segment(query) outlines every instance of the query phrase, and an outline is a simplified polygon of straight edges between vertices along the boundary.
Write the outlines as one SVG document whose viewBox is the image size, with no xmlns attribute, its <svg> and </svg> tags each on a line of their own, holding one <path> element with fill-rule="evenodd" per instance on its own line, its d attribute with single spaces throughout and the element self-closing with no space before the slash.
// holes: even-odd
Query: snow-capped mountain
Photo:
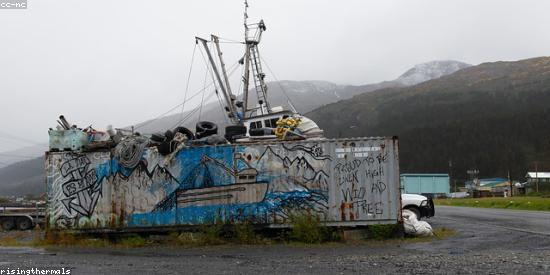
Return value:
<svg viewBox="0 0 550 275">
<path fill-rule="evenodd" d="M 441 77 L 447 75 L 451 74 L 459 70 L 472 66 L 473 65 L 457 61 L 447 60 L 445 61 L 433 61 L 416 65 L 412 68 L 407 71 L 399 77 L 396 81 L 406 86 L 416 85 L 416 84 Z"/>
</svg>

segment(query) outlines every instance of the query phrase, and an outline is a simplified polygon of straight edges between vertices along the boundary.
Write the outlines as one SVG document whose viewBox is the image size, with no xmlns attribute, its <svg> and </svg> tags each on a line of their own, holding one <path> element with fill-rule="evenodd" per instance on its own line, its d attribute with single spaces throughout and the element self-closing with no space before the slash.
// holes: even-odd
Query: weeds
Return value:
<svg viewBox="0 0 550 275">
<path fill-rule="evenodd" d="M 201 227 L 199 237 L 199 241 L 201 244 L 208 245 L 218 245 L 226 243 L 225 238 L 223 238 L 224 230 L 224 224 L 221 222 L 217 222 L 211 225 L 201 225 Z"/>
<path fill-rule="evenodd" d="M 337 241 L 341 240 L 341 233 L 338 229 L 326 226 L 319 221 L 316 216 L 311 215 L 307 214 L 300 214 L 291 216 L 292 227 L 289 233 L 289 240 L 299 242 L 310 244 L 325 242 L 330 241 Z"/>
<path fill-rule="evenodd" d="M 397 225 L 391 224 L 376 224 L 372 225 L 369 225 L 368 228 L 370 235 L 373 239 L 379 240 L 383 240 L 392 238 L 395 234 L 397 229 Z"/>
<path fill-rule="evenodd" d="M 290 235 L 291 240 L 306 243 L 321 243 L 322 239 L 321 225 L 317 219 L 311 215 L 295 215 L 291 217 L 292 229 Z"/>
<path fill-rule="evenodd" d="M 138 235 L 132 235 L 121 239 L 118 245 L 127 248 L 132 248 L 141 247 L 145 246 L 148 242 L 147 240 L 142 237 Z"/>
<path fill-rule="evenodd" d="M 457 234 L 456 231 L 453 230 L 448 228 L 443 227 L 441 228 L 437 228 L 433 230 L 433 233 L 436 238 L 441 239 L 442 239 L 455 236 Z"/>
<path fill-rule="evenodd" d="M 242 223 L 238 223 L 233 226 L 233 233 L 234 237 L 238 243 L 243 244 L 255 244 L 259 243 L 261 239 L 256 233 L 254 229 L 254 226 L 249 222 L 246 221 Z"/>
<path fill-rule="evenodd" d="M 4 237 L 0 238 L 0 246 L 20 246 L 21 244 L 17 237 L 13 236 L 2 236 Z"/>
</svg>

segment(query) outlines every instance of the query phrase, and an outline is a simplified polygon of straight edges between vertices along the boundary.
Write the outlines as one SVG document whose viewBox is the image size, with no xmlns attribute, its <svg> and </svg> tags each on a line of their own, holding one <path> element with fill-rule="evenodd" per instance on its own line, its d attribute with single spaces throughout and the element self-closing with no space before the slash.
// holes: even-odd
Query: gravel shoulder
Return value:
<svg viewBox="0 0 550 275">
<path fill-rule="evenodd" d="M 471 209 L 460 207 L 438 207 L 436 217 L 428 220 L 434 228 L 440 227 L 451 228 L 459 232 L 456 236 L 441 240 L 419 243 L 404 241 L 370 242 L 355 245 L 337 244 L 314 245 L 310 246 L 300 245 L 222 246 L 195 248 L 161 247 L 151 247 L 131 249 L 59 248 L 52 249 L 14 248 L 0 247 L 0 268 L 69 268 L 72 274 L 107 274 L 111 273 L 130 274 L 179 274 L 183 273 L 204 274 L 258 274 L 259 272 L 273 274 L 349 274 L 353 273 L 370 274 L 391 274 L 395 273 L 410 274 L 424 272 L 439 274 L 471 273 L 476 274 L 550 274 L 550 236 L 533 232 L 550 232 L 550 225 L 539 221 L 541 217 L 536 215 L 531 216 L 527 213 L 520 214 L 505 212 L 475 212 Z M 528 227 L 532 232 L 516 230 Z M 517 215 L 525 218 L 519 221 Z"/>
</svg>

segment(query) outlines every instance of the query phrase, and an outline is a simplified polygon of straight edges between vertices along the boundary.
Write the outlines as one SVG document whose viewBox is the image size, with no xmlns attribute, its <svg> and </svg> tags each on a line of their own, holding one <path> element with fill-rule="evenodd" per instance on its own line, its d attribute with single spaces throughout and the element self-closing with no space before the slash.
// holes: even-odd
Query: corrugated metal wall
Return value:
<svg viewBox="0 0 550 275">
<path fill-rule="evenodd" d="M 416 194 L 450 194 L 450 179 L 448 174 L 402 174 L 400 177 L 403 188 L 405 193 Z"/>
<path fill-rule="evenodd" d="M 220 220 L 232 222 L 247 220 L 257 224 L 273 226 L 288 224 L 290 216 L 302 214 L 315 215 L 330 225 L 358 225 L 374 223 L 396 223 L 400 218 L 400 199 L 397 138 L 363 138 L 359 139 L 328 140 L 313 142 L 283 142 L 242 145 L 211 146 L 186 148 L 171 157 L 162 157 L 153 149 L 145 149 L 138 164 L 134 167 L 124 167 L 110 152 L 76 153 L 48 153 L 46 157 L 48 207 L 47 212 L 47 222 L 50 229 L 125 229 L 204 224 Z"/>
</svg>

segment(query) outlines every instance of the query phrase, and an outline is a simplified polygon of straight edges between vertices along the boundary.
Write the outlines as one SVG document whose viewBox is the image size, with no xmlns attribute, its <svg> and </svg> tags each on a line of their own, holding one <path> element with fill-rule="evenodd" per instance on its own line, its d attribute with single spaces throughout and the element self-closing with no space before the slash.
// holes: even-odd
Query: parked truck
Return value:
<svg viewBox="0 0 550 275">
<path fill-rule="evenodd" d="M 34 205 L 10 204 L 0 205 L 0 227 L 4 230 L 28 230 L 33 228 L 37 225 L 43 225 L 45 220 L 45 205 Z"/>
</svg>

